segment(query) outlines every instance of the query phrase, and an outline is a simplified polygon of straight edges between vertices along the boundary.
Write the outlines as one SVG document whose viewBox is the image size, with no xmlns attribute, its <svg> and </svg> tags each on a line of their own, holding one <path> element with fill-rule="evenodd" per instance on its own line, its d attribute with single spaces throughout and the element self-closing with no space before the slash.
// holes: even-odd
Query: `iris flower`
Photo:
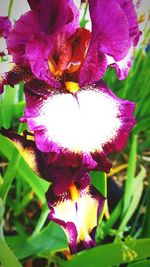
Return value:
<svg viewBox="0 0 150 267">
<path fill-rule="evenodd" d="M 15 68 L 3 76 L 4 81 L 12 85 L 16 84 L 21 81 L 25 81 L 25 87 L 26 107 L 22 122 L 27 122 L 29 129 L 34 133 L 35 141 L 32 145 L 42 160 L 47 177 L 52 181 L 52 185 L 46 195 L 50 210 L 50 219 L 60 224 L 65 230 L 68 237 L 71 254 L 85 248 L 89 248 L 95 245 L 94 234 L 98 216 L 105 199 L 90 185 L 89 170 L 96 170 L 109 172 L 111 165 L 108 159 L 108 154 L 113 152 L 122 150 L 127 140 L 129 132 L 136 122 L 133 116 L 135 103 L 117 98 L 105 84 L 100 80 L 110 65 L 116 69 L 119 79 L 125 78 L 130 70 L 133 51 L 139 39 L 139 32 L 135 10 L 131 0 L 89 0 L 89 8 L 92 24 L 92 31 L 79 27 L 79 16 L 78 11 L 72 0 L 28 0 L 31 10 L 23 15 L 16 22 L 7 39 L 7 46 L 15 64 Z M 26 147 L 31 144 L 27 140 Z M 15 136 L 16 140 L 21 137 Z M 46 176 L 41 173 L 42 178 Z M 23 145 L 25 141 L 21 139 Z M 41 163 L 37 160 L 37 165 Z"/>
<path fill-rule="evenodd" d="M 26 133 L 23 136 L 16 134 L 10 130 L 2 129 L 1 133 L 9 139 L 16 147 L 22 156 L 29 165 L 33 171 L 41 177 L 51 182 L 52 184 L 46 194 L 46 198 L 50 209 L 49 219 L 59 224 L 64 230 L 68 238 L 70 251 L 72 254 L 84 249 L 90 248 L 96 245 L 94 240 L 96 228 L 98 223 L 98 218 L 104 203 L 104 198 L 96 189 L 96 188 L 90 185 L 90 178 L 89 173 L 83 165 L 81 168 L 69 168 L 64 166 L 51 164 L 51 155 L 48 153 L 44 153 L 38 150 L 34 141 L 31 140 L 31 136 Z"/>
</svg>

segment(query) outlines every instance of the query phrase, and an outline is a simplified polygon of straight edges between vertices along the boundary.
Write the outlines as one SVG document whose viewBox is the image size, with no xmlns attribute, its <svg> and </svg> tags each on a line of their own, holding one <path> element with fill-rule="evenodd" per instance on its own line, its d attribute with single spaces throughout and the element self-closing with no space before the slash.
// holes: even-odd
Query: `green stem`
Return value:
<svg viewBox="0 0 150 267">
<path fill-rule="evenodd" d="M 13 180 L 15 176 L 18 165 L 20 159 L 20 155 L 16 149 L 15 149 L 12 155 L 12 157 L 5 174 L 4 176 L 4 180 L 3 184 L 1 188 L 0 194 L 2 199 L 3 199 L 4 203 L 6 201 L 7 195 L 11 186 Z"/>
<path fill-rule="evenodd" d="M 133 139 L 130 152 L 129 161 L 127 172 L 127 176 L 125 185 L 124 200 L 123 211 L 122 215 L 124 216 L 129 206 L 131 199 L 132 195 L 133 179 L 135 175 L 136 165 L 136 158 L 137 150 L 138 140 L 136 134 L 133 138 Z"/>
<path fill-rule="evenodd" d="M 88 2 L 85 7 L 84 13 L 80 23 L 80 26 L 83 28 L 85 28 L 86 20 L 86 15 L 88 8 Z"/>
<path fill-rule="evenodd" d="M 32 235 L 33 236 L 34 236 L 38 233 L 39 233 L 43 226 L 46 220 L 49 213 L 49 208 L 48 210 L 47 204 L 45 204 L 42 210 L 41 215 L 38 221 L 35 229 Z"/>
<path fill-rule="evenodd" d="M 11 15 L 12 8 L 13 4 L 13 0 L 10 0 L 8 10 L 8 17 L 12 16 Z"/>
</svg>

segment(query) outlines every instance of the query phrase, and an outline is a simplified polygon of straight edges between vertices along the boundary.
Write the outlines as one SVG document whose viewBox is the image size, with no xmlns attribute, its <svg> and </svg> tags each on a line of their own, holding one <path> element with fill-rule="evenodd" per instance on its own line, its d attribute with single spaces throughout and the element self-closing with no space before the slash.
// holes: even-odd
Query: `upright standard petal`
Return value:
<svg viewBox="0 0 150 267">
<path fill-rule="evenodd" d="M 40 3 L 40 24 L 41 32 L 42 32 L 48 35 L 56 34 L 62 30 L 64 31 L 65 30 L 67 36 L 71 35 L 74 31 L 79 25 L 79 12 L 75 5 L 74 6 L 73 0 L 41 0 Z"/>
<path fill-rule="evenodd" d="M 135 48 L 139 40 L 140 34 L 137 17 L 133 3 L 131 0 L 116 0 L 116 2 L 120 5 L 124 12 L 127 18 L 129 27 L 129 36 L 128 47 L 129 47 L 128 51 L 124 51 L 121 55 L 121 59 L 122 58 L 120 61 L 120 56 L 115 58 L 109 58 L 108 63 L 111 67 L 115 68 L 119 79 L 121 80 L 126 78 L 128 75 L 131 67 Z"/>
<path fill-rule="evenodd" d="M 100 51 L 106 54 L 113 56 L 114 58 L 117 57 L 123 52 L 128 49 L 129 31 L 128 23 L 127 18 L 124 12 L 118 3 L 114 0 L 109 1 L 109 0 L 104 1 L 102 0 L 94 0 L 96 1 L 89 0 L 89 4 L 90 14 L 92 22 L 92 33 L 94 36 L 99 42 L 99 51 Z"/>
<path fill-rule="evenodd" d="M 129 38 L 135 42 L 136 44 L 137 37 L 139 34 L 139 29 L 137 16 L 134 5 L 132 0 L 116 0 L 117 4 L 118 2 L 119 4 L 123 10 L 127 18 L 129 27 Z"/>
<path fill-rule="evenodd" d="M 28 12 L 21 16 L 19 20 L 15 24 L 11 32 L 7 41 L 8 51 L 13 57 L 14 62 L 17 64 L 27 65 L 29 63 L 25 53 L 25 49 L 27 44 L 34 34 L 44 34 L 49 35 L 57 34 L 62 31 L 65 31 L 66 36 L 68 37 L 73 34 L 75 30 L 78 26 L 78 11 L 71 0 L 69 1 L 67 0 L 59 1 L 42 0 L 37 2 L 40 7 L 38 8 L 34 2 L 30 1 L 30 4 L 33 10 Z"/>
<path fill-rule="evenodd" d="M 21 16 L 19 20 L 17 20 L 11 31 L 8 38 L 7 39 L 7 45 L 8 51 L 13 57 L 13 62 L 16 64 L 25 66 L 29 66 L 29 64 L 25 51 L 26 45 L 34 33 L 38 32 L 40 31 L 39 18 L 38 12 L 34 11 L 30 11 Z M 32 28 L 31 26 L 32 24 Z"/>
<path fill-rule="evenodd" d="M 39 10 L 40 8 L 40 4 L 41 0 L 27 0 L 29 5 L 32 10 Z"/>
<path fill-rule="evenodd" d="M 70 184 L 66 191 L 61 194 L 56 196 L 53 190 L 53 185 L 46 194 L 47 201 L 50 209 L 49 219 L 59 224 L 63 228 L 66 233 L 68 239 L 71 255 L 85 249 L 88 249 L 96 245 L 94 238 L 95 238 L 95 234 L 96 228 L 98 224 L 98 219 L 99 215 L 104 203 L 104 197 L 92 186 L 90 186 L 90 179 L 88 174 L 85 174 L 84 176 L 74 183 Z"/>
<path fill-rule="evenodd" d="M 123 79 L 127 76 L 130 69 L 132 60 L 133 54 L 131 56 L 131 50 L 134 51 L 133 49 L 137 44 L 140 35 L 138 25 L 136 13 L 133 4 L 131 0 L 115 0 L 107 1 L 97 0 L 95 1 L 89 0 L 89 6 L 90 14 L 92 22 L 92 30 L 91 43 L 84 62 L 81 67 L 80 79 L 80 83 L 83 85 L 94 82 L 100 79 L 104 74 L 108 65 L 116 68 L 119 79 Z M 92 48 L 97 46 L 94 52 Z M 110 63 L 110 57 L 111 59 L 111 66 Z"/>
<path fill-rule="evenodd" d="M 65 155 L 73 155 L 72 158 L 81 157 L 81 161 L 79 160 L 79 165 L 88 162 L 89 168 L 93 169 L 97 168 L 100 170 L 108 172 L 111 166 L 107 158 L 108 154 L 115 151 L 120 151 L 124 147 L 129 133 L 135 122 L 133 115 L 134 107 L 134 103 L 117 98 L 102 82 L 90 86 L 84 87 L 74 94 L 68 93 L 65 91 L 57 92 L 52 90 L 39 98 L 37 95 L 26 88 L 25 92 L 27 105 L 25 110 L 25 114 L 22 120 L 27 122 L 30 130 L 34 131 L 36 144 L 39 149 L 44 152 L 51 152 L 57 154 L 56 161 L 60 160 Z"/>
</svg>

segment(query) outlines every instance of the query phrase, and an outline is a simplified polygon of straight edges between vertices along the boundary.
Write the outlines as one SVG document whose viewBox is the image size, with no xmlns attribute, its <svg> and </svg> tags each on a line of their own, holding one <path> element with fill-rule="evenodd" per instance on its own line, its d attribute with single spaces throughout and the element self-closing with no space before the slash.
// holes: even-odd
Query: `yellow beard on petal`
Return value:
<svg viewBox="0 0 150 267">
<path fill-rule="evenodd" d="M 71 197 L 72 201 L 75 202 L 79 199 L 80 195 L 78 190 L 76 186 L 74 186 L 76 185 L 72 183 L 69 188 L 69 190 Z"/>
<path fill-rule="evenodd" d="M 66 82 L 65 81 L 66 90 L 70 92 L 71 93 L 75 93 L 79 90 L 79 86 L 78 83 L 70 81 Z"/>
</svg>

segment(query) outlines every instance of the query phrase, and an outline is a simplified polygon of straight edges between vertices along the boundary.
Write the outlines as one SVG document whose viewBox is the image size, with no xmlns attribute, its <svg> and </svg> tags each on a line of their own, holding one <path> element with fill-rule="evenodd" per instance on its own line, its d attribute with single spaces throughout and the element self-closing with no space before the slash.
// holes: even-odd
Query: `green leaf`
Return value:
<svg viewBox="0 0 150 267">
<path fill-rule="evenodd" d="M 50 252 L 59 251 L 67 248 L 67 242 L 66 237 L 61 227 L 56 224 L 52 222 L 40 232 L 32 237 L 28 238 L 27 240 L 20 243 L 16 246 L 12 248 L 15 254 L 19 259 L 23 259 L 30 256 L 49 251 Z"/>
<path fill-rule="evenodd" d="M 62 261 L 60 262 L 60 266 L 63 267 L 75 267 L 79 266 L 86 267 L 105 267 L 112 266 L 123 263 L 130 262 L 130 260 L 126 260 L 126 261 L 123 260 L 122 249 L 122 244 L 120 243 L 112 243 L 110 244 L 98 246 L 95 248 L 79 253 L 75 256 L 69 261 L 68 262 Z M 136 252 L 137 254 L 136 260 L 141 260 L 150 257 L 150 239 L 140 239 L 136 241 L 129 241 L 128 243 L 128 247 Z"/>
<path fill-rule="evenodd" d="M 92 179 L 92 185 L 95 186 L 95 187 L 106 199 L 107 195 L 107 180 L 106 173 L 97 171 L 92 171 L 91 170 L 90 175 Z M 101 211 L 99 218 L 99 224 L 101 223 L 104 213 L 104 211 L 105 205 L 104 205 Z"/>
<path fill-rule="evenodd" d="M 143 190 L 143 181 L 145 177 L 146 173 L 146 170 L 142 167 L 141 166 L 141 170 L 139 174 L 135 177 L 133 181 L 133 185 L 132 192 L 131 192 L 133 196 L 131 200 L 130 205 L 125 215 L 122 220 L 121 224 L 119 228 L 122 232 L 123 231 L 125 227 L 134 213 L 139 203 Z"/>
<path fill-rule="evenodd" d="M 113 226 L 121 215 L 123 206 L 123 200 L 122 198 L 112 212 L 109 219 L 108 219 L 102 228 L 103 234 L 102 238 L 105 238 L 109 232 L 109 231 Z"/>
<path fill-rule="evenodd" d="M 3 185 L 2 185 L 0 190 L 0 194 L 3 200 L 6 201 L 6 198 L 10 188 L 13 180 L 16 174 L 17 168 L 19 163 L 20 157 L 19 152 L 16 150 L 14 150 L 12 154 L 12 156 L 9 164 L 7 168 L 6 172 L 4 176 L 4 180 Z"/>
<path fill-rule="evenodd" d="M 148 260 L 149 259 L 146 260 L 133 263 L 127 265 L 127 267 L 149 267 L 150 265 L 150 259 Z"/>
<path fill-rule="evenodd" d="M 125 186 L 124 198 L 123 215 L 126 212 L 129 206 L 132 194 L 133 184 L 133 180 L 135 176 L 136 164 L 136 159 L 137 147 L 138 143 L 137 140 L 137 136 L 134 136 L 133 139 L 132 143 L 131 148 L 129 159 L 129 162 L 127 172 L 127 176 Z"/>
<path fill-rule="evenodd" d="M 92 183 L 99 192 L 105 197 L 107 197 L 107 182 L 106 173 L 97 171 L 92 171 L 91 170 L 90 175 L 92 179 Z"/>
<path fill-rule="evenodd" d="M 148 199 L 146 207 L 146 211 L 144 217 L 144 219 L 142 227 L 142 237 L 150 237 L 150 185 L 149 183 L 148 194 Z"/>
<path fill-rule="evenodd" d="M 16 96 L 16 88 L 13 88 L 9 86 L 6 86 L 5 88 L 5 92 L 2 96 L 1 94 L 1 102 L 0 106 L 1 114 L 0 126 L 2 126 L 6 128 L 8 128 L 10 127 L 12 123 L 12 119 L 14 110 L 13 107 L 15 102 Z"/>
<path fill-rule="evenodd" d="M 28 182 L 28 183 L 40 199 L 43 204 L 45 203 L 45 193 L 47 190 L 49 186 L 49 183 L 46 181 L 38 177 L 30 168 L 24 159 L 20 156 L 20 158 L 18 166 L 16 171 L 16 175 L 20 178 L 21 178 Z M 11 160 L 13 151 L 15 150 L 18 151 L 15 146 L 9 139 L 5 137 L 0 134 L 0 152 L 9 160 Z"/>
<path fill-rule="evenodd" d="M 0 239 L 0 261 L 2 265 L 2 267 L 20 267 L 22 266 L 19 262 L 15 255 L 14 255 L 12 251 L 9 247 L 5 241 Z"/>
</svg>

